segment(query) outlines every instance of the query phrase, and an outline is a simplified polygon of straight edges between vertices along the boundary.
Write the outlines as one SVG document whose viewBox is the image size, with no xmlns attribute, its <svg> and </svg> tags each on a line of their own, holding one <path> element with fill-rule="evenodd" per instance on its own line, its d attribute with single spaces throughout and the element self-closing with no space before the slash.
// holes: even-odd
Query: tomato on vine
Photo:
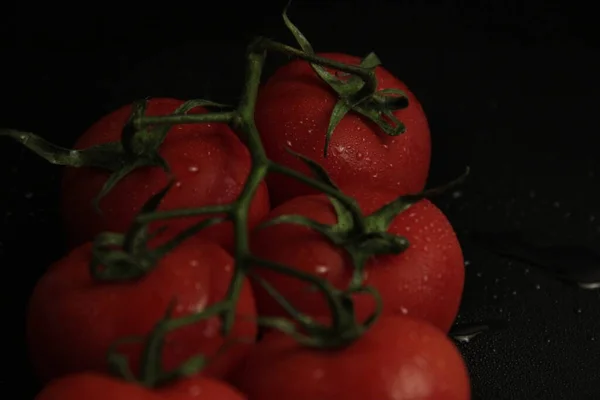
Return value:
<svg viewBox="0 0 600 400">
<path fill-rule="evenodd" d="M 39 280 L 30 299 L 27 321 L 27 337 L 30 356 L 37 375 L 44 381 L 85 370 L 106 371 L 106 355 L 112 343 L 123 336 L 145 336 L 161 318 L 171 301 L 175 301 L 173 316 L 181 316 L 200 312 L 215 303 L 225 299 L 234 268 L 234 259 L 218 245 L 194 238 L 184 242 L 163 256 L 152 270 L 138 279 L 110 282 L 94 279 L 89 266 L 93 256 L 91 243 L 82 245 L 54 264 Z M 226 343 L 230 346 L 226 352 L 215 358 L 204 372 L 210 376 L 223 377 L 244 357 L 256 335 L 255 306 L 250 285 L 245 281 L 235 311 L 237 319 L 227 338 L 221 335 L 221 318 L 215 316 L 173 332 L 166 337 L 162 360 L 165 369 L 171 369 L 195 353 L 202 353 L 209 357 L 216 355 L 219 348 Z M 141 346 L 137 344 L 125 344 L 119 347 L 131 360 L 133 370 L 138 371 Z"/>
<path fill-rule="evenodd" d="M 347 347 L 324 351 L 304 347 L 288 336 L 279 332 L 270 332 L 256 346 L 236 373 L 235 384 L 249 399 L 274 400 L 284 399 L 289 400 L 323 399 L 332 400 L 362 400 L 369 399 L 386 400 L 409 399 L 432 400 L 468 400 L 470 396 L 470 384 L 466 368 L 460 354 L 452 342 L 440 331 L 426 322 L 405 317 L 382 317 L 364 336 Z"/>
<path fill-rule="evenodd" d="M 449 330 L 457 314 L 464 284 L 464 264 L 461 248 L 452 227 L 442 212 L 428 200 L 421 200 L 395 216 L 389 213 L 383 216 L 375 216 L 381 207 L 394 201 L 397 196 L 392 192 L 377 191 L 367 192 L 361 187 L 346 188 L 345 193 L 356 199 L 364 214 L 372 218 L 368 224 L 374 233 L 385 232 L 405 238 L 408 242 L 408 247 L 398 254 L 373 255 L 366 263 L 364 283 L 375 287 L 381 295 L 384 303 L 384 313 L 412 316 L 429 321 L 445 332 Z M 290 266 L 296 269 L 323 277 L 339 289 L 343 289 L 349 285 L 355 271 L 353 261 L 342 243 L 338 246 L 321 233 L 301 225 L 289 223 L 280 223 L 255 229 L 251 238 L 252 250 L 258 257 Z M 275 208 L 266 219 L 274 219 L 286 215 L 297 215 L 309 218 L 321 224 L 333 225 L 339 236 L 347 233 L 354 227 L 344 218 L 340 218 L 328 197 L 322 194 L 297 197 Z M 327 315 L 329 307 L 320 293 L 290 277 L 263 269 L 257 269 L 256 273 L 268 282 L 301 311 L 314 315 Z M 283 309 L 260 285 L 256 285 L 254 291 L 258 310 L 261 315 L 286 315 Z M 355 306 L 360 319 L 366 317 L 373 306 L 370 299 L 358 295 Z M 355 249 L 365 244 L 360 242 L 347 244 Z"/>
<path fill-rule="evenodd" d="M 395 116 L 405 124 L 406 132 L 398 136 L 388 136 L 376 125 L 357 113 L 349 112 L 339 122 L 333 131 L 326 158 L 323 153 L 326 135 L 334 108 L 339 97 L 312 69 L 308 61 L 296 60 L 281 68 L 268 80 L 259 93 L 255 117 L 268 157 L 274 161 L 307 173 L 308 169 L 295 157 L 287 152 L 286 147 L 318 162 L 340 186 L 361 182 L 366 190 L 393 190 L 398 194 L 414 193 L 423 189 L 428 175 L 431 149 L 429 128 L 423 109 L 416 98 L 403 83 L 382 67 L 377 67 L 376 72 L 379 90 L 394 88 L 404 91 L 408 99 L 408 107 L 393 112 Z M 313 188 L 282 175 L 274 174 L 267 179 L 273 204 L 277 205 L 296 196 L 317 193 Z M 357 65 L 361 60 L 356 57 L 338 53 L 320 53 L 319 56 L 345 63 Z"/>
<path fill-rule="evenodd" d="M 169 166 L 177 181 L 174 188 L 164 199 L 160 208 L 164 210 L 230 203 L 240 194 L 251 167 L 249 152 L 246 147 L 226 124 L 213 123 L 209 124 L 177 125 L 171 128 L 160 146 L 159 153 Z M 120 181 L 115 187 L 100 200 L 101 215 L 91 205 L 110 175 L 106 172 L 90 168 L 66 168 L 62 188 L 62 215 L 70 238 L 78 243 L 93 239 L 95 235 L 103 231 L 124 232 L 132 221 L 134 216 L 146 200 L 165 186 L 168 176 L 158 167 L 147 167 L 134 170 Z M 132 105 L 127 105 L 105 116 L 89 128 L 77 141 L 74 148 L 79 149 L 119 140 L 123 127 L 132 111 Z M 266 185 L 262 185 L 257 192 L 249 212 L 249 226 L 259 222 L 269 210 L 269 202 Z M 179 100 L 163 98 L 155 98 L 148 101 L 145 115 L 151 116 L 171 114 L 185 102 Z M 228 223 L 204 230 L 200 235 L 218 242 L 228 248 L 232 247 L 232 226 Z M 202 218 L 187 218 L 168 221 L 171 228 L 176 232 L 195 223 Z M 189 113 L 203 113 L 207 110 L 198 106 Z"/>
<path fill-rule="evenodd" d="M 94 124 L 77 140 L 74 150 L 58 147 L 31 133 L 8 130 L 0 131 L 0 136 L 6 135 L 13 138 L 52 163 L 66 166 L 62 180 L 61 208 L 64 225 L 71 247 L 91 240 L 102 231 L 125 232 L 146 200 L 161 190 L 170 181 L 166 170 L 176 178 L 176 184 L 159 206 L 163 210 L 228 204 L 236 200 L 242 190 L 251 168 L 250 152 L 228 125 L 220 122 L 197 124 L 150 126 L 136 130 L 132 121 L 138 116 L 183 115 L 205 114 L 207 110 L 202 105 L 216 105 L 207 101 L 184 101 L 168 98 L 155 98 L 127 105 L 106 115 Z M 259 222 L 270 209 L 266 184 L 262 183 L 257 189 L 248 213 L 248 225 L 252 226 Z M 233 245 L 232 223 L 226 222 L 203 230 L 199 235 L 219 243 L 229 250 Z M 173 235 L 207 216 L 162 221 Z"/>
</svg>

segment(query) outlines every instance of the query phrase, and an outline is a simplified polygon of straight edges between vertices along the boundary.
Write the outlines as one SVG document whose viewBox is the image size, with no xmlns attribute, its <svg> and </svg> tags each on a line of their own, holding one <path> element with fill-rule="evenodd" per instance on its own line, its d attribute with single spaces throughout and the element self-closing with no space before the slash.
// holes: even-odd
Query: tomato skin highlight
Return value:
<svg viewBox="0 0 600 400">
<path fill-rule="evenodd" d="M 279 332 L 270 332 L 256 346 L 236 373 L 235 384 L 249 399 L 272 400 L 280 399 L 293 400 L 363 400 L 367 399 L 388 400 L 468 400 L 470 396 L 470 385 L 466 367 L 456 347 L 442 332 L 426 322 L 410 318 L 389 316 L 382 318 L 362 337 L 344 349 L 323 351 L 304 348 L 291 338 Z"/>
<path fill-rule="evenodd" d="M 343 186 L 359 182 L 365 184 L 365 190 L 392 190 L 398 194 L 414 193 L 423 189 L 428 175 L 431 156 L 430 131 L 425 114 L 419 102 L 404 84 L 383 67 L 377 67 L 378 89 L 402 89 L 408 96 L 409 104 L 407 108 L 395 111 L 394 115 L 406 125 L 406 132 L 396 137 L 389 136 L 373 123 L 353 112 L 347 113 L 333 132 L 327 158 L 323 156 L 326 134 L 332 112 L 339 96 L 316 75 L 308 63 L 298 59 L 280 68 L 267 81 L 259 92 L 255 114 L 255 119 L 267 154 L 271 160 L 308 174 L 310 170 L 296 157 L 288 152 L 287 148 L 313 159 L 323 166 L 337 184 Z M 281 174 L 271 174 L 267 180 L 272 204 L 276 206 L 294 197 L 318 193 L 315 189 Z M 360 64 L 360 58 L 338 53 L 318 53 L 319 56 L 349 64 Z"/>
<path fill-rule="evenodd" d="M 241 192 L 251 168 L 250 154 L 246 147 L 226 124 L 220 123 L 203 124 L 185 124 L 173 126 L 161 146 L 159 152 L 169 165 L 177 181 L 161 203 L 159 210 L 197 207 L 232 203 Z M 61 204 L 63 221 L 71 247 L 92 240 L 100 231 L 125 232 L 148 198 L 162 190 L 167 183 L 167 175 L 158 167 L 145 167 L 135 170 L 119 182 L 100 202 L 101 215 L 93 208 L 92 203 L 109 176 L 109 172 L 94 168 L 76 168 L 66 167 L 63 174 Z M 77 141 L 74 148 L 81 149 L 96 145 L 120 140 L 122 129 L 131 112 L 131 105 L 127 105 L 102 118 L 90 127 Z M 248 216 L 249 226 L 255 226 L 268 212 L 270 207 L 266 184 L 262 183 L 255 195 Z M 230 250 L 233 245 L 233 226 L 229 221 L 202 231 L 198 236 L 215 241 Z M 184 101 L 165 98 L 149 99 L 146 116 L 171 115 Z M 158 225 L 167 225 L 174 234 L 207 217 L 195 217 L 158 221 Z M 198 107 L 189 113 L 206 113 L 205 109 Z"/>
<path fill-rule="evenodd" d="M 367 262 L 365 284 L 374 286 L 383 297 L 383 313 L 410 316 L 428 321 L 443 331 L 448 332 L 458 312 L 464 285 L 464 263 L 460 245 L 450 224 L 441 211 L 427 200 L 422 200 L 397 216 L 387 231 L 407 238 L 410 244 L 409 249 L 398 255 L 376 256 Z M 284 264 L 325 278 L 338 288 L 345 288 L 350 281 L 353 266 L 345 250 L 334 245 L 319 233 L 302 226 L 287 224 L 278 224 L 255 230 L 251 238 L 252 252 L 259 257 Z M 311 315 L 329 315 L 329 309 L 322 294 L 295 279 L 271 272 L 257 267 L 255 271 L 272 285 L 298 309 Z M 337 223 L 336 213 L 326 195 L 311 195 L 296 198 L 272 210 L 267 219 L 284 214 L 301 215 L 325 224 Z M 359 186 L 344 190 L 357 200 L 364 214 L 368 215 L 396 197 L 393 193 L 375 192 L 365 193 Z M 265 290 L 255 283 L 254 290 L 258 312 L 262 315 L 287 315 Z M 372 313 L 374 306 L 372 298 L 362 295 L 355 298 L 355 306 L 359 319 L 364 319 Z"/>
<path fill-rule="evenodd" d="M 107 283 L 94 283 L 88 269 L 91 255 L 91 244 L 85 244 L 75 249 L 52 266 L 37 283 L 30 300 L 27 323 L 29 352 L 35 371 L 43 382 L 69 374 L 88 370 L 107 372 L 106 356 L 110 345 L 120 338 L 130 336 L 146 336 L 165 313 L 171 301 L 176 300 L 173 317 L 196 313 L 224 298 L 232 275 L 234 259 L 218 245 L 191 238 L 161 259 L 155 269 L 138 281 Z M 253 320 L 256 316 L 254 300 L 249 283 L 245 281 L 236 311 L 238 318 L 229 336 L 224 339 L 220 333 L 221 319 L 214 317 L 169 333 L 166 337 L 163 353 L 163 368 L 169 371 L 197 353 L 212 357 L 227 339 L 244 341 L 232 344 L 223 355 L 217 356 L 202 373 L 218 378 L 226 376 L 245 355 L 257 333 L 257 328 Z M 128 356 L 134 372 L 138 372 L 142 345 L 137 343 L 120 345 L 119 351 Z"/>
<path fill-rule="evenodd" d="M 195 377 L 179 380 L 166 386 L 153 390 L 115 378 L 100 374 L 88 372 L 70 375 L 53 381 L 36 396 L 34 400 L 158 400 L 191 400 L 195 399 L 212 400 L 246 400 L 244 396 L 232 387 L 222 382 L 204 377 Z"/>
</svg>

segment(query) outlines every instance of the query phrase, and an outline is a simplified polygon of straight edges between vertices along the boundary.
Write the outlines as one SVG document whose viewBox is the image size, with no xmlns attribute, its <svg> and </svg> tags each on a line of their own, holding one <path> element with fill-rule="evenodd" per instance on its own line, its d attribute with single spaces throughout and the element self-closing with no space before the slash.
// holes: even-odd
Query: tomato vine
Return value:
<svg viewBox="0 0 600 400">
<path fill-rule="evenodd" d="M 356 201 L 342 192 L 319 164 L 299 154 L 293 153 L 307 164 L 313 173 L 312 177 L 272 161 L 266 155 L 254 118 L 255 105 L 267 52 L 275 52 L 310 62 L 315 71 L 340 97 L 329 123 L 325 151 L 336 125 L 347 112 L 354 111 L 376 123 L 386 135 L 396 135 L 404 132 L 404 125 L 393 117 L 392 111 L 406 106 L 406 98 L 398 91 L 378 91 L 375 69 L 381 62 L 373 53 L 366 57 L 361 65 L 349 65 L 315 55 L 310 44 L 289 20 L 284 11 L 284 21 L 299 43 L 301 50 L 263 37 L 256 38 L 247 48 L 245 83 L 239 104 L 232 108 L 205 100 L 189 100 L 171 115 L 159 116 L 144 116 L 146 100 L 136 101 L 129 122 L 125 125 L 120 142 L 97 146 L 82 150 L 65 149 L 47 142 L 34 134 L 11 130 L 0 130 L 0 136 L 11 137 L 52 163 L 77 167 L 99 167 L 112 172 L 95 203 L 125 176 L 136 168 L 159 165 L 169 174 L 169 167 L 157 152 L 171 125 L 226 122 L 245 143 L 251 155 L 252 167 L 242 191 L 233 203 L 189 209 L 155 211 L 173 182 L 149 199 L 127 233 L 102 233 L 95 238 L 90 273 L 98 282 L 137 279 L 150 272 L 164 254 L 206 227 L 228 220 L 233 222 L 235 270 L 225 299 L 198 313 L 175 318 L 168 312 L 146 339 L 141 381 L 149 387 L 178 375 L 188 375 L 201 368 L 206 360 L 202 356 L 194 357 L 174 371 L 165 372 L 158 369 L 161 346 L 166 333 L 211 317 L 221 316 L 223 335 L 230 331 L 236 318 L 235 309 L 245 278 L 254 279 L 285 308 L 293 320 L 259 316 L 258 323 L 287 333 L 306 346 L 323 349 L 343 347 L 358 339 L 374 324 L 381 312 L 381 300 L 376 289 L 363 284 L 365 263 L 371 256 L 381 254 L 398 254 L 410 245 L 405 238 L 387 233 L 387 229 L 395 216 L 423 198 L 442 191 L 460 182 L 467 174 L 443 187 L 399 198 L 369 216 L 364 216 Z M 253 255 L 249 248 L 248 213 L 252 200 L 259 186 L 269 173 L 285 174 L 323 192 L 330 198 L 338 216 L 338 224 L 326 226 L 299 216 L 287 215 L 265 223 L 298 223 L 316 230 L 347 251 L 354 264 L 354 277 L 344 290 L 333 287 L 327 280 Z M 271 286 L 253 273 L 254 268 L 263 268 L 301 280 L 311 285 L 325 296 L 331 310 L 331 323 L 324 323 L 301 313 Z M 149 232 L 149 224 L 156 221 L 202 215 L 222 215 L 209 218 L 183 231 L 167 242 L 152 248 L 147 243 L 157 232 Z M 371 316 L 363 321 L 358 321 L 354 313 L 352 296 L 363 292 L 375 298 L 376 306 Z M 132 377 L 124 359 L 111 351 L 111 364 L 124 377 Z M 186 113 L 197 106 L 216 107 L 226 110 L 197 114 Z M 350 78 L 346 80 L 336 79 L 325 67 L 348 74 Z"/>
</svg>

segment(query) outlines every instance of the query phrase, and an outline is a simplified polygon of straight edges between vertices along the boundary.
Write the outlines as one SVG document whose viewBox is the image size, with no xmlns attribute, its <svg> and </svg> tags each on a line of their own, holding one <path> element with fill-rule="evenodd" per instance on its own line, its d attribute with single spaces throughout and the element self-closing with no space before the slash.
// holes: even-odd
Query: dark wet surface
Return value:
<svg viewBox="0 0 600 400">
<path fill-rule="evenodd" d="M 584 289 L 572 282 L 597 282 L 596 251 L 600 251 L 600 166 L 597 161 L 597 119 L 600 60 L 595 51 L 574 37 L 585 22 L 568 22 L 569 10 L 538 10 L 532 5 L 503 18 L 495 8 L 488 15 L 488 27 L 475 13 L 452 10 L 406 11 L 324 6 L 315 14 L 316 5 L 298 6 L 289 15 L 319 50 L 338 50 L 363 55 L 374 49 L 388 69 L 399 75 L 420 98 L 430 119 L 434 143 L 431 185 L 436 185 L 459 175 L 468 164 L 472 172 L 466 184 L 435 200 L 455 226 L 463 245 L 467 275 L 464 299 L 454 335 L 470 369 L 475 399 L 600 399 L 600 290 Z M 213 28 L 197 27 L 195 39 L 210 34 L 212 41 L 196 39 L 174 47 L 183 32 L 149 32 L 141 43 L 127 51 L 132 41 L 115 33 L 102 52 L 37 50 L 12 63 L 0 82 L 7 104 L 0 112 L 0 124 L 32 130 L 66 146 L 95 119 L 116 106 L 144 96 L 208 97 L 218 101 L 234 101 L 242 80 L 243 48 L 252 31 L 264 30 L 270 36 L 291 41 L 281 28 L 248 26 L 244 34 L 234 35 L 230 25 Z M 13 371 L 3 375 L 2 384 L 8 387 L 30 377 L 25 360 L 22 324 L 26 301 L 35 279 L 63 250 L 57 230 L 56 200 L 59 172 L 13 144 L 0 143 L 2 186 L 0 198 L 0 263 L 5 271 L 2 304 L 7 305 L 4 335 L 15 350 Z M 276 11 L 264 16 L 266 23 L 277 25 Z M 357 27 L 367 21 L 369 30 Z M 152 50 L 153 44 L 169 50 Z M 199 54 L 208 51 L 213 58 Z"/>
</svg>

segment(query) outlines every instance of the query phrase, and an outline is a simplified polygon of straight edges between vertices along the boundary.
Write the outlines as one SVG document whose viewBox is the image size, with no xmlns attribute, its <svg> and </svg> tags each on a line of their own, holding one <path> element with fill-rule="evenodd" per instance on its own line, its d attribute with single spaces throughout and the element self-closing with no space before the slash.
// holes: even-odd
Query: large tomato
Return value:
<svg viewBox="0 0 600 400">
<path fill-rule="evenodd" d="M 440 210 L 427 200 L 422 200 L 397 216 L 387 231 L 404 237 L 410 242 L 409 248 L 399 255 L 387 255 L 372 257 L 366 266 L 366 283 L 377 288 L 382 296 L 386 313 L 414 316 L 429 321 L 447 333 L 455 318 L 459 308 L 464 282 L 464 263 L 460 245 L 449 222 Z M 322 235 L 303 226 L 288 224 L 278 224 L 254 231 L 252 235 L 252 251 L 259 257 L 288 265 L 325 278 L 341 289 L 346 287 L 354 270 L 346 252 L 333 244 Z M 328 308 L 320 292 L 311 289 L 296 279 L 257 268 L 256 272 L 279 290 L 283 295 L 301 310 L 313 314 L 323 314 Z M 285 214 L 301 215 L 325 224 L 337 223 L 336 213 L 326 195 L 310 195 L 293 199 L 272 210 L 268 219 Z M 367 216 L 384 204 L 394 199 L 396 194 L 389 192 L 365 192 L 357 187 L 345 191 L 356 199 Z M 258 284 L 254 291 L 259 313 L 265 315 L 284 315 L 284 311 Z M 369 297 L 361 296 L 356 298 L 356 309 L 361 319 L 367 317 L 372 312 L 373 302 Z"/>
<path fill-rule="evenodd" d="M 122 337 L 148 334 L 156 323 L 163 317 L 171 301 L 176 300 L 174 317 L 198 312 L 223 299 L 231 279 L 234 261 L 230 255 L 218 245 L 193 239 L 185 242 L 161 259 L 154 270 L 138 281 L 110 283 L 94 282 L 89 272 L 91 245 L 85 244 L 73 250 L 64 258 L 54 264 L 38 282 L 30 300 L 27 329 L 29 351 L 36 372 L 43 381 L 86 370 L 106 371 L 106 355 L 112 342 Z M 258 331 L 252 319 L 255 315 L 255 306 L 250 285 L 245 282 L 236 312 L 240 316 L 227 339 L 220 334 L 221 321 L 217 316 L 167 334 L 163 357 L 164 369 L 172 369 L 198 352 L 210 357 L 227 341 L 232 340 L 231 347 L 223 354 L 215 358 L 205 371 L 209 376 L 224 377 L 245 354 Z M 130 357 L 134 371 L 138 369 L 141 344 L 121 345 L 122 352 Z"/>
<path fill-rule="evenodd" d="M 159 152 L 169 165 L 178 182 L 164 198 L 159 208 L 163 210 L 231 203 L 240 194 L 251 167 L 251 159 L 247 148 L 225 123 L 185 124 L 172 127 L 160 148 Z M 119 232 L 125 231 L 148 198 L 163 189 L 167 182 L 166 174 L 158 167 L 145 167 L 135 170 L 122 180 L 117 185 L 100 203 L 101 214 L 94 209 L 92 202 L 108 178 L 109 172 L 93 168 L 74 168 L 66 167 L 62 187 L 62 215 L 71 244 L 76 245 L 91 240 L 100 232 L 106 231 Z M 105 116 L 89 128 L 78 140 L 74 147 L 78 149 L 120 140 L 122 129 L 129 117 L 132 109 L 131 105 L 127 105 Z M 256 224 L 270 210 L 266 184 L 262 184 L 255 196 L 248 217 L 250 226 Z M 146 115 L 152 116 L 172 114 L 184 101 L 165 98 L 149 99 Z M 232 245 L 232 226 L 229 222 L 208 228 L 198 235 L 218 242 L 228 248 Z M 169 227 L 177 231 L 203 219 L 199 217 L 169 220 Z M 189 113 L 205 113 L 206 109 L 196 108 Z"/>
<path fill-rule="evenodd" d="M 158 389 L 152 390 L 141 386 L 100 374 L 90 372 L 70 375 L 54 381 L 47 386 L 36 396 L 35 400 L 158 400 L 191 400 L 200 398 L 204 400 L 243 400 L 247 398 L 233 388 L 219 381 L 203 377 L 197 377 L 179 380 Z"/>
<path fill-rule="evenodd" d="M 364 182 L 365 190 L 386 189 L 401 194 L 417 192 L 423 189 L 429 170 L 431 149 L 429 128 L 423 109 L 416 98 L 403 83 L 382 67 L 377 67 L 378 89 L 399 89 L 407 92 L 409 107 L 394 112 L 395 116 L 405 124 L 406 132 L 400 136 L 392 137 L 386 135 L 373 123 L 353 112 L 346 114 L 334 131 L 330 144 L 327 159 L 323 154 L 327 129 L 333 109 L 338 100 L 337 94 L 315 74 L 310 65 L 304 61 L 294 61 L 279 69 L 260 90 L 256 106 L 255 119 L 269 159 L 309 174 L 307 167 L 285 148 L 289 148 L 320 163 L 337 183 L 342 186 L 356 182 Z M 315 190 L 295 180 L 279 174 L 272 174 L 268 179 L 272 203 L 278 205 L 292 197 L 315 193 Z M 334 53 L 324 53 L 320 56 L 349 64 L 359 64 L 361 59 L 349 55 Z"/>
<path fill-rule="evenodd" d="M 383 317 L 364 336 L 349 346 L 340 350 L 316 350 L 303 347 L 289 337 L 278 332 L 268 333 L 241 365 L 235 379 L 236 386 L 251 399 L 270 400 L 364 400 L 368 399 L 387 400 L 411 399 L 428 400 L 468 400 L 470 396 L 470 385 L 467 370 L 458 351 L 450 340 L 439 330 L 423 321 L 400 317 Z"/>
</svg>

